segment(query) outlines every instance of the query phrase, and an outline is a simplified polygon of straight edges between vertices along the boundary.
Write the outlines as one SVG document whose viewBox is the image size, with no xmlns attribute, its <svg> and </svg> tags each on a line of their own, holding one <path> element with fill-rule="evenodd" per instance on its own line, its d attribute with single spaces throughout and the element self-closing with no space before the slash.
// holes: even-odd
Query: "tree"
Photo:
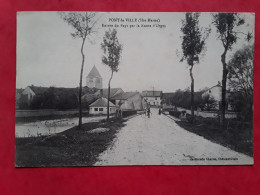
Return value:
<svg viewBox="0 0 260 195">
<path fill-rule="evenodd" d="M 217 104 L 217 101 L 213 98 L 215 97 L 213 97 L 208 94 L 207 94 L 202 97 L 203 101 L 203 106 L 204 106 L 203 108 L 207 111 L 211 111 L 211 110 L 216 108 Z"/>
<path fill-rule="evenodd" d="M 117 33 L 116 29 L 111 30 L 110 28 L 109 30 L 105 32 L 105 34 L 103 38 L 103 42 L 101 43 L 101 47 L 104 53 L 103 57 L 102 58 L 102 63 L 110 68 L 111 72 L 111 76 L 108 83 L 108 92 L 107 115 L 107 120 L 109 120 L 109 112 L 110 92 L 110 87 L 111 81 L 113 77 L 114 72 L 118 72 L 119 69 L 118 68 L 120 60 L 122 50 L 122 46 L 119 42 L 117 37 Z"/>
<path fill-rule="evenodd" d="M 81 99 L 82 95 L 82 80 L 84 65 L 85 60 L 84 47 L 86 39 L 91 35 L 96 32 L 95 27 L 97 20 L 95 17 L 96 14 L 92 12 L 83 12 L 85 13 L 77 12 L 71 12 L 67 13 L 62 13 L 62 17 L 64 21 L 74 28 L 74 32 L 70 35 L 74 38 L 79 38 L 82 40 L 81 49 L 82 60 L 81 67 L 80 75 L 79 90 L 79 97 L 78 95 L 79 101 L 79 122 L 78 127 L 81 128 L 82 126 L 82 103 Z"/>
<path fill-rule="evenodd" d="M 218 36 L 216 37 L 221 41 L 224 48 L 224 50 L 221 56 L 221 60 L 223 68 L 222 79 L 222 92 L 221 111 L 221 115 L 220 120 L 223 126 L 225 123 L 225 119 L 226 99 L 226 87 L 228 71 L 226 59 L 227 52 L 232 49 L 233 44 L 237 43 L 238 35 L 240 33 L 244 34 L 245 33 L 241 32 L 238 31 L 238 27 L 244 24 L 245 23 L 244 19 L 242 19 L 238 13 L 215 13 L 217 14 L 213 14 L 213 23 L 216 28 Z M 246 36 L 247 40 L 250 40 L 252 36 L 249 32 Z"/>
<path fill-rule="evenodd" d="M 210 29 L 207 29 L 203 30 L 199 25 L 199 18 L 200 14 L 198 13 L 186 13 L 186 16 L 184 20 L 182 20 L 182 25 L 181 30 L 183 34 L 182 39 L 182 55 L 181 62 L 185 60 L 186 60 L 189 67 L 191 82 L 191 113 L 192 117 L 191 118 L 191 122 L 193 122 L 194 116 L 194 79 L 192 71 L 193 69 L 194 64 L 199 63 L 199 59 L 201 55 L 205 49 L 205 41 L 210 33 Z"/>
<path fill-rule="evenodd" d="M 244 115 L 243 119 L 252 119 L 252 115 L 253 111 L 252 112 L 253 102 L 253 72 L 254 66 L 253 68 L 254 60 L 254 47 L 253 45 L 249 45 L 235 52 L 228 64 L 228 84 L 231 91 L 232 91 L 230 99 L 233 107 L 235 111 L 237 111 L 243 114 Z"/>
</svg>

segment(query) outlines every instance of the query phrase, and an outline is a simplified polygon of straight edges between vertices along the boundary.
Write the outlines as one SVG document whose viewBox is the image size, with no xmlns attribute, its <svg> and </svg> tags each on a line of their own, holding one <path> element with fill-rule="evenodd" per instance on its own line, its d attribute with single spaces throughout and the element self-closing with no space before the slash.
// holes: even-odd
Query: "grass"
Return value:
<svg viewBox="0 0 260 195">
<path fill-rule="evenodd" d="M 253 123 L 251 122 L 238 121 L 233 119 L 227 119 L 227 125 L 224 127 L 220 125 L 217 119 L 209 118 L 196 117 L 193 125 L 187 121 L 176 121 L 177 124 L 188 131 L 194 133 L 203 137 L 211 141 L 219 144 L 241 153 L 251 156 L 253 156 Z"/>
<path fill-rule="evenodd" d="M 100 122 L 95 122 L 83 124 L 81 129 L 78 129 L 78 127 L 74 127 L 63 132 L 49 136 L 34 137 L 22 138 L 16 138 L 15 143 L 15 163 L 17 167 L 29 167 L 62 166 L 92 166 L 97 160 L 98 155 L 107 149 L 107 148 L 113 141 L 119 129 L 121 129 L 124 125 L 125 120 L 119 119 L 111 119 L 108 123 L 104 120 Z M 90 133 L 89 131 L 96 128 L 108 128 L 109 130 L 104 132 L 96 133 Z"/>
</svg>

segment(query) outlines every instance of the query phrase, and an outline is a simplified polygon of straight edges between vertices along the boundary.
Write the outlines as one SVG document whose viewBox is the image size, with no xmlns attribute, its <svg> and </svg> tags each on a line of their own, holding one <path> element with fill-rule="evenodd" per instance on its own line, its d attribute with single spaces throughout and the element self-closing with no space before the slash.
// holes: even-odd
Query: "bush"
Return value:
<svg viewBox="0 0 260 195">
<path fill-rule="evenodd" d="M 137 112 L 136 110 L 125 110 L 127 111 L 122 111 L 122 117 L 127 117 L 138 113 Z"/>
<path fill-rule="evenodd" d="M 177 118 L 180 118 L 181 112 L 179 111 L 169 111 L 169 113 L 172 117 L 173 116 Z"/>
</svg>

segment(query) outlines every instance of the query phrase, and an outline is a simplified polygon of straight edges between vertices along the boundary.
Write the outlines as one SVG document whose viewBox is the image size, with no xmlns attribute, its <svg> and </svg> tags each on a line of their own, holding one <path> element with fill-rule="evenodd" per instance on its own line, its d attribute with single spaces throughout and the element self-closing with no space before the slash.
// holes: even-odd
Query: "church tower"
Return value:
<svg viewBox="0 0 260 195">
<path fill-rule="evenodd" d="M 94 88 L 101 89 L 103 88 L 102 83 L 102 78 L 97 69 L 95 65 L 93 67 L 86 78 L 86 86 L 90 88 Z"/>
</svg>

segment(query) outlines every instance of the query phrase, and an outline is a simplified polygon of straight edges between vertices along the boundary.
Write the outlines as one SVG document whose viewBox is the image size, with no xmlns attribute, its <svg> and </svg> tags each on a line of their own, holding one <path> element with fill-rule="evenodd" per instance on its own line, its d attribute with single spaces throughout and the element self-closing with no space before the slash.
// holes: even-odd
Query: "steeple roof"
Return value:
<svg viewBox="0 0 260 195">
<path fill-rule="evenodd" d="M 89 73 L 87 77 L 97 77 L 102 78 L 97 69 L 95 65 L 94 65 L 90 72 Z"/>
</svg>

